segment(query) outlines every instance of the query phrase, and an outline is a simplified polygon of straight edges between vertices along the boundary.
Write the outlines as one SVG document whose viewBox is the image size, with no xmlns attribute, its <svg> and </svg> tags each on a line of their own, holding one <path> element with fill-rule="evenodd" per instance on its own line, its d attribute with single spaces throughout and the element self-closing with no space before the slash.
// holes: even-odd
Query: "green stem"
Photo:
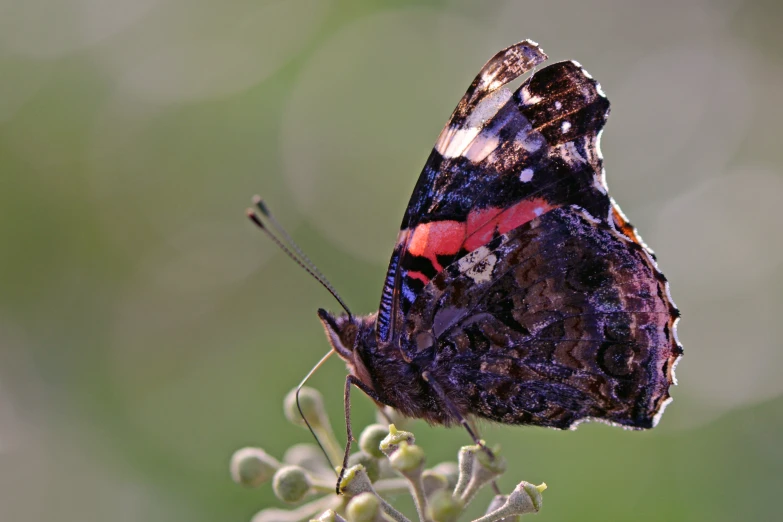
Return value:
<svg viewBox="0 0 783 522">
<path fill-rule="evenodd" d="M 253 519 L 259 519 L 262 513 L 266 514 L 275 513 L 274 519 L 283 522 L 296 522 L 307 521 L 317 514 L 326 510 L 337 507 L 338 501 L 333 497 L 323 497 L 290 510 L 286 510 L 273 508 L 261 510 Z"/>
<path fill-rule="evenodd" d="M 387 479 L 381 479 L 375 482 L 373 486 L 378 493 L 395 494 L 407 493 L 409 491 L 408 480 L 397 478 L 389 478 Z"/>
<path fill-rule="evenodd" d="M 363 467 L 359 465 L 349 469 L 344 480 L 345 484 L 343 490 L 348 495 L 353 497 L 365 492 L 369 492 L 377 496 L 380 501 L 380 507 L 385 514 L 396 522 L 411 522 L 402 513 L 398 511 L 381 497 L 376 492 Z"/>
<path fill-rule="evenodd" d="M 319 424 L 312 427 L 313 428 L 329 456 L 330 461 L 337 466 L 342 462 L 343 454 L 343 449 L 338 442 L 335 434 L 329 425 L 325 426 Z"/>
<path fill-rule="evenodd" d="M 427 500 L 423 486 L 421 469 L 413 476 L 407 477 L 410 485 L 410 490 L 413 497 L 419 518 L 421 522 L 431 522 L 427 515 Z"/>
</svg>

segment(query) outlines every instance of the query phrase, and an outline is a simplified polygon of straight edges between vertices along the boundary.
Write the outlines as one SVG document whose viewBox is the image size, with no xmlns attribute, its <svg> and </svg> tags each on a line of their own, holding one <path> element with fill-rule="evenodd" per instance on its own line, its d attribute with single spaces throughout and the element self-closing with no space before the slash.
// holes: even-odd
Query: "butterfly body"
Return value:
<svg viewBox="0 0 783 522">
<path fill-rule="evenodd" d="M 413 191 L 391 259 L 378 313 L 361 317 L 320 315 L 332 347 L 347 362 L 352 381 L 376 400 L 408 416 L 448 425 L 475 416 L 502 423 L 570 428 L 585 420 L 598 420 L 638 429 L 654 427 L 668 401 L 676 363 L 682 352 L 676 337 L 677 310 L 652 254 L 608 194 L 598 140 L 609 111 L 609 103 L 599 85 L 575 62 L 560 62 L 533 73 L 513 94 L 501 87 L 546 59 L 536 43 L 526 41 L 501 51 L 486 64 L 460 102 L 437 141 Z"/>
</svg>

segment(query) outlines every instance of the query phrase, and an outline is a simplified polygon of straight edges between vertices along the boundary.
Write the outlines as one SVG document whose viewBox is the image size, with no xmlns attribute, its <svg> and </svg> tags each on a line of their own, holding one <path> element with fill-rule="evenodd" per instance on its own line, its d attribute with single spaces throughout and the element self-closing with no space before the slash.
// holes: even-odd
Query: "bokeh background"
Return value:
<svg viewBox="0 0 783 522">
<path fill-rule="evenodd" d="M 611 192 L 656 252 L 683 315 L 679 334 L 685 348 L 672 403 L 657 430 L 641 433 L 585 424 L 577 432 L 486 426 L 485 438 L 502 444 L 512 469 L 501 482 L 507 488 L 520 479 L 550 484 L 539 520 L 654 520 L 723 521 L 780 519 L 780 492 L 783 488 L 783 259 L 782 4 L 776 1 L 700 0 L 651 2 L 618 0 L 491 1 L 307 0 L 0 0 L 0 521 L 247 521 L 258 509 L 277 504 L 268 488 L 245 490 L 230 481 L 227 462 L 234 449 L 253 443 L 279 456 L 293 441 L 309 442 L 308 433 L 285 422 L 281 400 L 328 348 L 314 310 L 337 307 L 330 297 L 244 219 L 251 195 L 260 193 L 356 312 L 375 310 L 386 265 L 407 198 L 441 127 L 482 63 L 501 48 L 527 37 L 539 41 L 552 60 L 577 59 L 601 82 L 614 107 L 602 141 Z M 414 429 L 433 462 L 452 458 L 467 434 L 419 425 Z M 339 428 L 344 367 L 334 359 L 314 377 Z M 359 425 L 373 420 L 371 401 L 357 397 L 353 419 Z"/>
</svg>

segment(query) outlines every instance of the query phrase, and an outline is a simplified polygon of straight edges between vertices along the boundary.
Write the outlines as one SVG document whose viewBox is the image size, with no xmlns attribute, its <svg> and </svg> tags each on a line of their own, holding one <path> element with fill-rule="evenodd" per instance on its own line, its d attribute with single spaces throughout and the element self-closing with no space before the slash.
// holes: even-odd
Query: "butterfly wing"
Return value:
<svg viewBox="0 0 783 522">
<path fill-rule="evenodd" d="M 408 360 L 428 371 L 465 414 L 475 414 L 498 422 L 567 428 L 585 419 L 595 419 L 635 428 L 652 428 L 669 400 L 669 388 L 674 382 L 674 365 L 682 352 L 674 330 L 679 313 L 669 297 L 667 283 L 645 248 L 577 206 L 557 208 L 471 252 L 436 275 L 416 299 L 407 318 L 401 340 Z"/>
<path fill-rule="evenodd" d="M 490 241 L 494 236 L 508 232 L 541 214 L 564 205 L 577 204 L 598 218 L 627 227 L 627 234 L 636 234 L 612 203 L 607 193 L 598 141 L 609 111 L 609 103 L 598 84 L 575 62 L 559 62 L 534 73 L 513 93 L 501 87 L 541 63 L 547 57 L 534 42 L 526 41 L 500 52 L 484 66 L 459 104 L 440 136 L 421 174 L 408 205 L 386 277 L 376 327 L 379 346 L 397 347 L 401 329 L 415 299 L 429 282 L 450 263 Z"/>
</svg>

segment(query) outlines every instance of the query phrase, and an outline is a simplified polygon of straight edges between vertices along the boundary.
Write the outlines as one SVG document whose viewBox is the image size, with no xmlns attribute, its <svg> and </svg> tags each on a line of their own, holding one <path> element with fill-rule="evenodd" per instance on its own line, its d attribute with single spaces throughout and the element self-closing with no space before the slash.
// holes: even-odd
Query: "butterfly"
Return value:
<svg viewBox="0 0 783 522">
<path fill-rule="evenodd" d="M 500 423 L 570 429 L 589 419 L 636 429 L 654 428 L 669 401 L 675 366 L 683 351 L 676 334 L 679 313 L 670 296 L 667 280 L 657 268 L 655 257 L 609 195 L 599 143 L 610 105 L 599 84 L 574 60 L 533 70 L 548 58 L 536 43 L 528 40 L 499 51 L 479 72 L 444 127 L 421 173 L 406 210 L 386 274 L 378 312 L 364 316 L 318 312 L 333 350 L 347 363 L 346 404 L 355 385 L 381 405 L 389 406 L 407 416 L 445 425 L 463 424 L 475 439 L 468 420 L 476 417 Z M 530 71 L 534 71 L 513 93 L 503 86 Z"/>
</svg>

